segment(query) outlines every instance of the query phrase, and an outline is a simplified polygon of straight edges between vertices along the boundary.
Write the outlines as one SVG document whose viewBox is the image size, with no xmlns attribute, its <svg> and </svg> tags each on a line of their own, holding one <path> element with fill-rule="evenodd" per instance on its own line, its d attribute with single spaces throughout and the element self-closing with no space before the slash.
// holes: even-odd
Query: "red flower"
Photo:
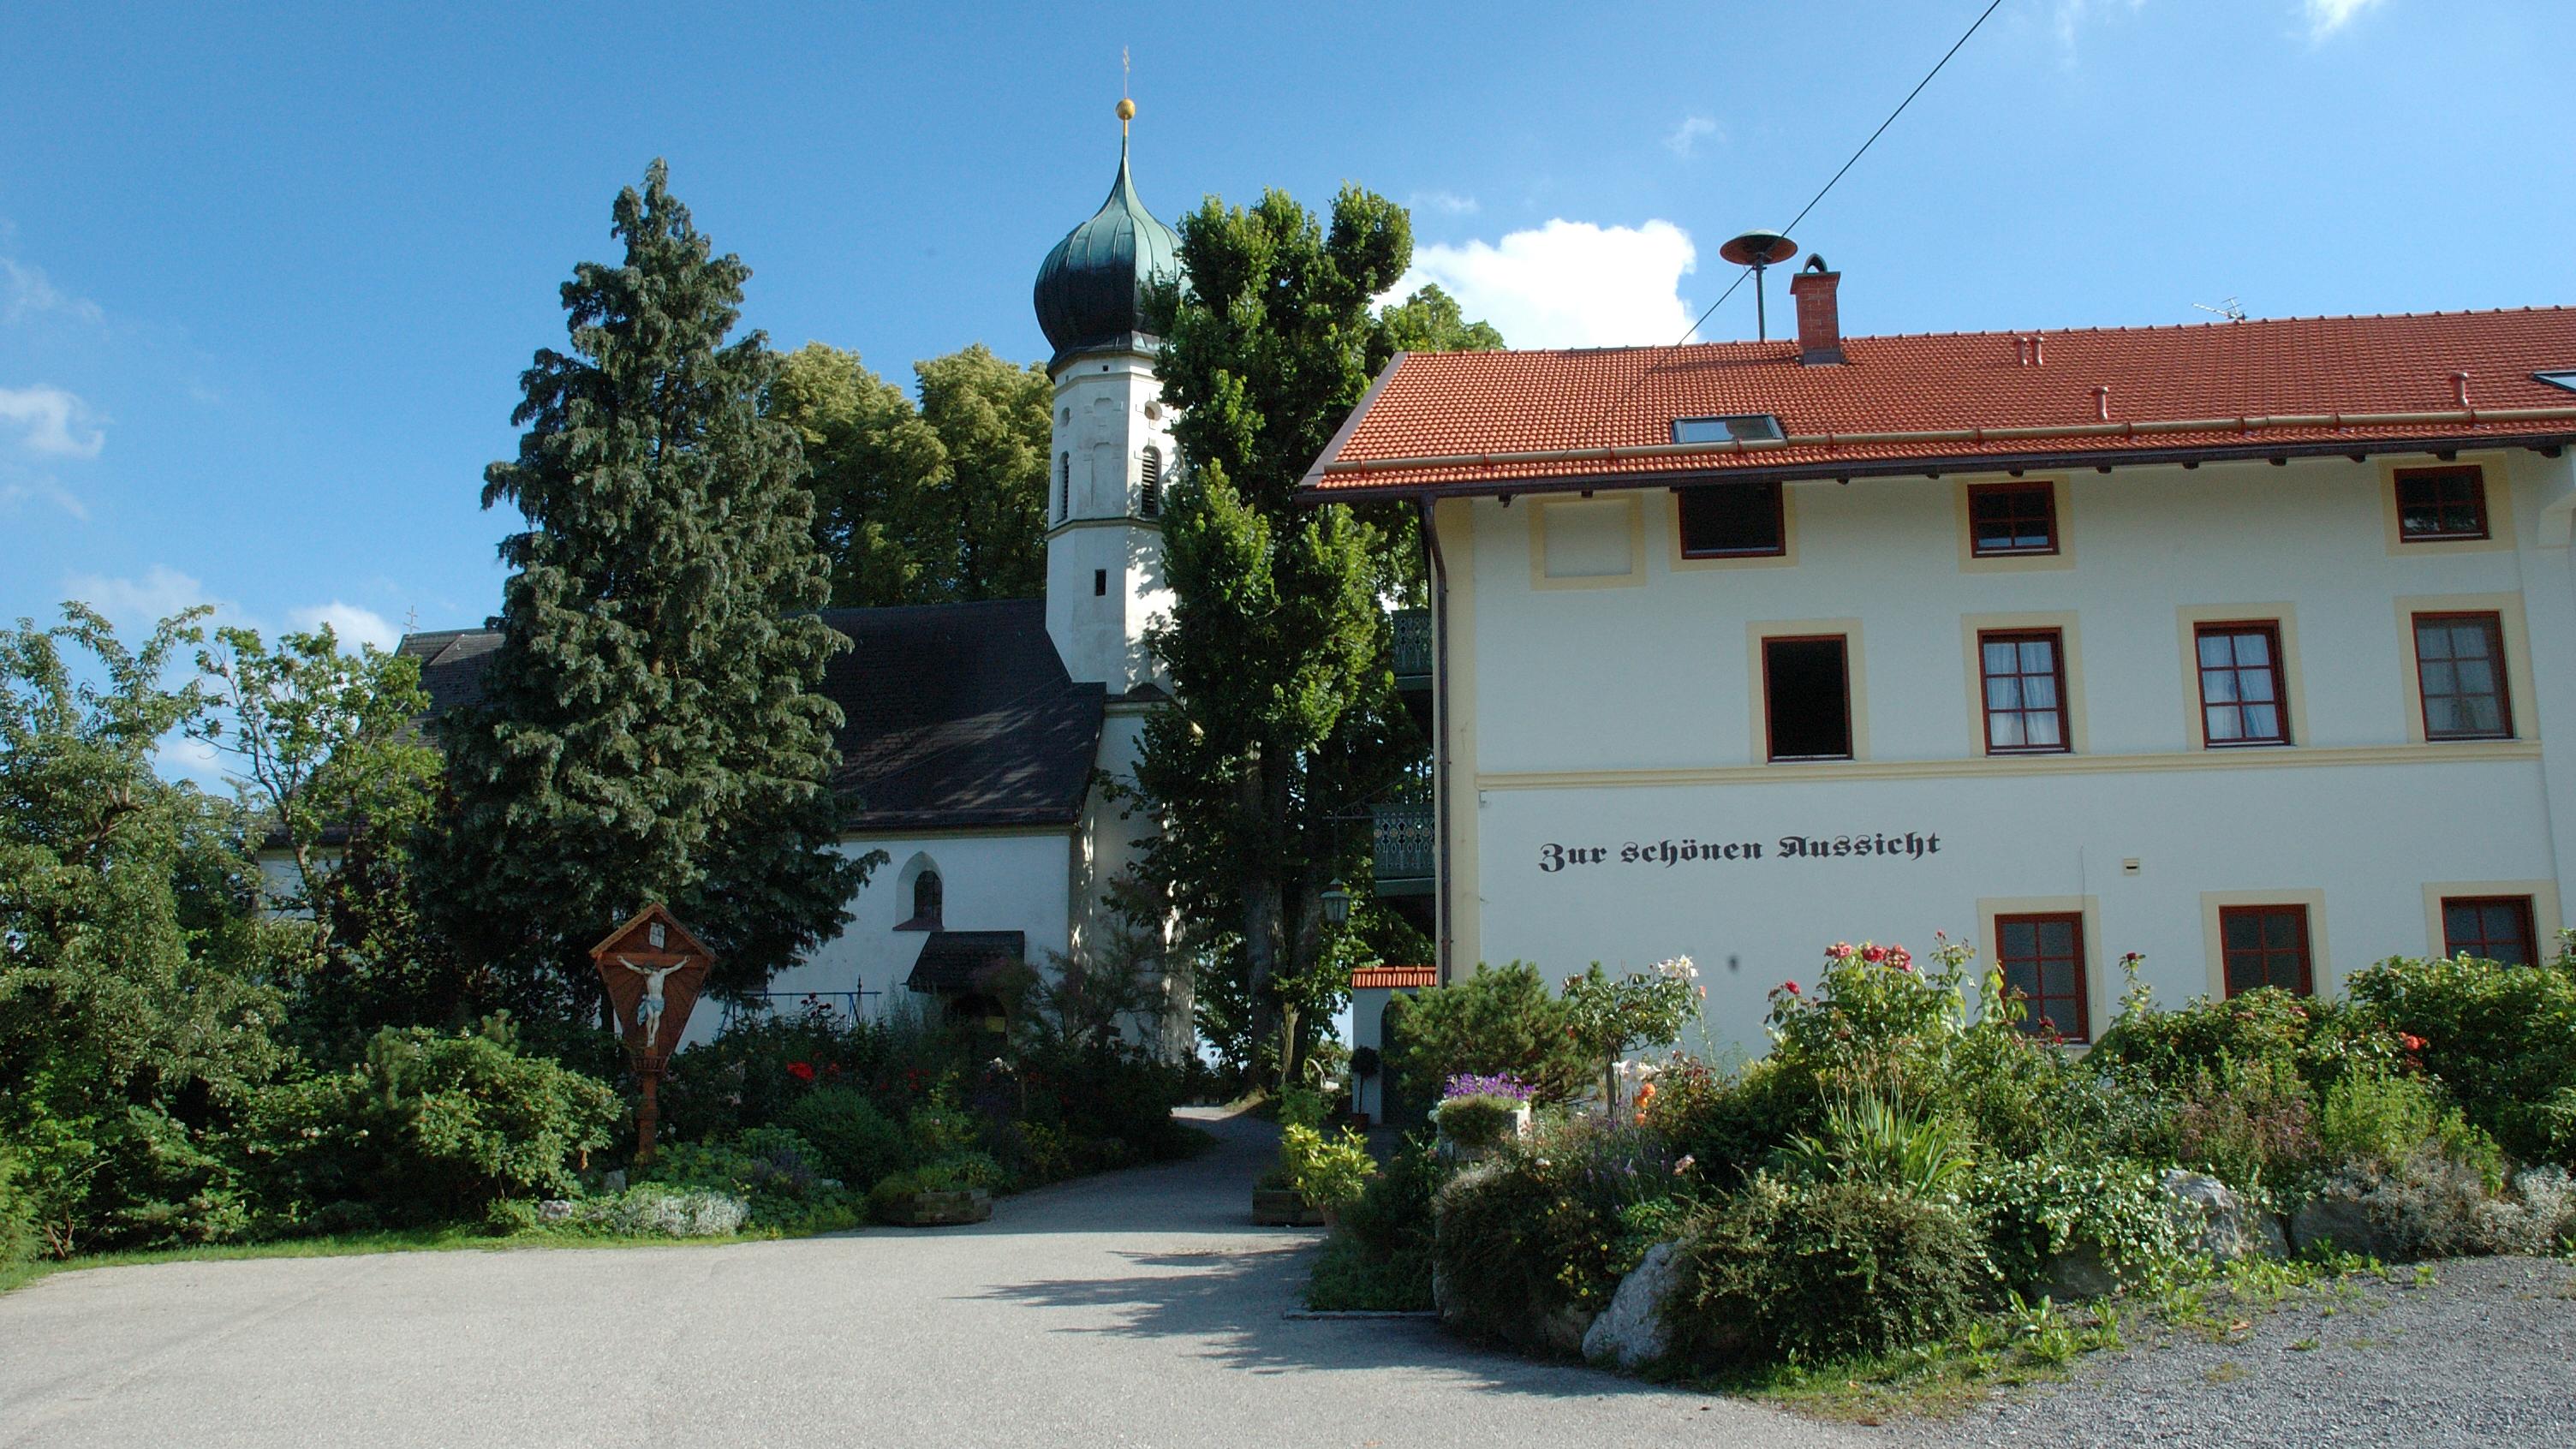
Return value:
<svg viewBox="0 0 2576 1449">
<path fill-rule="evenodd" d="M 1801 994 L 1799 984 L 1792 980 L 1783 983 L 1782 990 L 1791 995 L 1796 996 Z"/>
<path fill-rule="evenodd" d="M 1867 961 L 1874 964 L 1882 962 L 1887 956 L 1886 949 L 1872 944 L 1862 952 L 1863 958 Z"/>
<path fill-rule="evenodd" d="M 786 1064 L 787 1073 L 799 1081 L 810 1082 L 815 1078 L 815 1070 L 811 1064 L 803 1061 L 792 1061 Z"/>
<path fill-rule="evenodd" d="M 2426 1039 L 2410 1033 L 2402 1033 L 2400 1040 L 2408 1052 L 2420 1052 L 2427 1044 Z"/>
</svg>

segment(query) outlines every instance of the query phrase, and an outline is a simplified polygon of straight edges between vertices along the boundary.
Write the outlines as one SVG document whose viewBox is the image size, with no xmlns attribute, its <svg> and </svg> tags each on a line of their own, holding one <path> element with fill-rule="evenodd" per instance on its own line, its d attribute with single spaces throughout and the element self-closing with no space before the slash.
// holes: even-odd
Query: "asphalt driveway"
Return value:
<svg viewBox="0 0 2576 1449">
<path fill-rule="evenodd" d="M 1536 1364 L 1459 1347 L 1418 1321 L 1289 1319 L 1313 1234 L 1248 1226 L 1248 1188 L 1271 1143 L 1263 1123 L 1209 1120 L 1225 1145 L 1202 1160 L 1072 1183 L 1003 1201 L 989 1224 L 714 1247 L 456 1252 L 156 1265 L 59 1274 L 0 1300 L 0 1445 L 878 1446 L 1325 1446 L 1830 1445 L 1868 1440 L 1749 1405 L 1655 1389 L 1576 1367 Z"/>
</svg>

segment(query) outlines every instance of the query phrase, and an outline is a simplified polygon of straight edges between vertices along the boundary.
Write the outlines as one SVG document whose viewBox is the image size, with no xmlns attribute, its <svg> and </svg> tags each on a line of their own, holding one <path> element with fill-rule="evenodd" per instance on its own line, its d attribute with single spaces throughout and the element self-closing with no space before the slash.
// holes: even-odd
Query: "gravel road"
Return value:
<svg viewBox="0 0 2576 1449">
<path fill-rule="evenodd" d="M 1989 1402 L 1954 1422 L 1916 1421 L 1887 1430 L 1890 1442 L 1931 1446 L 2124 1446 L 2150 1445 L 2471 1446 L 2576 1446 L 2576 1266 L 2557 1260 L 2483 1259 L 2442 1262 L 2430 1287 L 2410 1281 L 2370 1286 L 2357 1298 L 2333 1298 L 2259 1315 L 2241 1343 L 2214 1343 L 2191 1333 L 2082 1360 L 2068 1382 Z"/>
</svg>

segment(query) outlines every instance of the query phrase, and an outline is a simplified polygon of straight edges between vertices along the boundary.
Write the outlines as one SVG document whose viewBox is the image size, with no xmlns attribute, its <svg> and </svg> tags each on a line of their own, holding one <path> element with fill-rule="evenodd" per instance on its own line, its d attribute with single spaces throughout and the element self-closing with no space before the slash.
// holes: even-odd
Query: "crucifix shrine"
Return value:
<svg viewBox="0 0 2576 1449">
<path fill-rule="evenodd" d="M 654 1155 L 658 1113 L 658 1083 L 685 1030 L 689 1015 L 715 957 L 658 902 L 643 909 L 591 951 L 640 1085 L 637 1164 L 649 1163 Z"/>
</svg>

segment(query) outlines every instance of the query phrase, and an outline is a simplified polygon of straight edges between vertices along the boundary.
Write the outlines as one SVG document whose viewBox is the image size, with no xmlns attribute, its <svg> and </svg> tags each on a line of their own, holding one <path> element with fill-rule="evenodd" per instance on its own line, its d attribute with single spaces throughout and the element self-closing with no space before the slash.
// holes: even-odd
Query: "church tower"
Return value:
<svg viewBox="0 0 2576 1449">
<path fill-rule="evenodd" d="M 1033 292 L 1040 324 L 1054 351 L 1049 367 L 1055 386 L 1048 503 L 1046 627 L 1074 680 L 1103 682 L 1113 701 L 1157 680 L 1142 637 L 1150 619 L 1171 609 L 1172 597 L 1162 569 L 1160 502 L 1178 457 L 1154 367 L 1158 339 L 1146 332 L 1141 297 L 1149 282 L 1178 275 L 1178 237 L 1138 199 L 1127 163 L 1127 130 L 1135 105 L 1123 98 L 1116 109 L 1121 122 L 1121 158 L 1113 186 L 1099 211 L 1056 244 L 1042 264 Z"/>
</svg>

